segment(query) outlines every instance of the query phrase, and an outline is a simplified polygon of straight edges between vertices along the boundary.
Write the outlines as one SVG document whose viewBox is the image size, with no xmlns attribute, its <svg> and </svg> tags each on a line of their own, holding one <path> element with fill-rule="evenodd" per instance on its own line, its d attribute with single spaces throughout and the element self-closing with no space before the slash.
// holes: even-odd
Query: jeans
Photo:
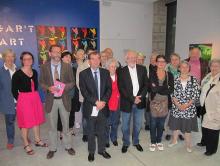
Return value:
<svg viewBox="0 0 220 166">
<path fill-rule="evenodd" d="M 117 137 L 118 127 L 120 119 L 120 110 L 116 110 L 118 111 L 110 111 L 110 115 L 107 120 L 106 136 L 107 140 L 106 138 L 106 143 L 109 143 L 109 139 L 111 139 L 112 142 L 117 141 Z"/>
<path fill-rule="evenodd" d="M 150 122 L 150 132 L 151 142 L 152 144 L 161 143 L 162 139 L 163 132 L 164 128 L 164 124 L 166 119 L 166 117 L 152 117 L 151 115 Z"/>
<path fill-rule="evenodd" d="M 123 142 L 123 146 L 129 146 L 130 144 L 130 128 L 131 114 L 133 114 L 133 131 L 132 135 L 133 141 L 133 145 L 138 145 L 139 143 L 139 134 L 141 129 L 143 116 L 144 110 L 145 109 L 138 109 L 136 105 L 133 105 L 130 113 L 124 112 L 122 112 L 122 124 Z"/>
<path fill-rule="evenodd" d="M 8 144 L 14 144 L 15 127 L 15 119 L 16 115 L 14 114 L 5 114 L 5 118 L 6 130 L 7 134 Z"/>
</svg>

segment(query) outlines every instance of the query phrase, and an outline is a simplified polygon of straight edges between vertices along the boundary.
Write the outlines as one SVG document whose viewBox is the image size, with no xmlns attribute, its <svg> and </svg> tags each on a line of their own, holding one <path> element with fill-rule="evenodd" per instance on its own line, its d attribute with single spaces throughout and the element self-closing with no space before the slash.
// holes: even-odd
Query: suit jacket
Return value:
<svg viewBox="0 0 220 166">
<path fill-rule="evenodd" d="M 12 82 L 10 74 L 8 70 L 5 70 L 4 65 L 0 70 L 0 112 L 4 113 L 5 114 L 15 114 L 15 105 L 14 98 L 11 91 L 12 87 Z"/>
<path fill-rule="evenodd" d="M 119 90 L 121 95 L 120 102 L 120 107 L 121 111 L 126 112 L 131 112 L 132 108 L 132 104 L 133 105 L 135 100 L 135 96 L 133 96 L 133 87 L 131 77 L 130 75 L 128 66 L 124 66 L 119 72 L 118 80 Z M 149 82 L 147 75 L 147 72 L 146 67 L 140 65 L 136 65 L 137 74 L 139 85 L 139 90 L 137 94 L 137 96 L 141 96 L 141 102 L 136 106 L 140 109 L 145 108 L 146 106 L 146 97 L 145 99 L 148 90 Z"/>
<path fill-rule="evenodd" d="M 54 85 L 51 67 L 51 62 L 47 62 L 41 66 L 40 73 L 40 77 L 39 82 L 46 95 L 45 100 L 45 110 L 47 113 L 51 112 L 52 107 L 54 98 L 54 94 L 50 93 L 48 89 L 49 87 Z M 61 62 L 61 68 L 60 77 L 60 81 L 64 83 L 65 84 L 65 88 L 62 96 L 62 100 L 66 111 L 70 112 L 71 110 L 71 97 L 69 92 L 73 87 L 75 84 L 72 67 L 68 64 Z"/>
<path fill-rule="evenodd" d="M 98 99 L 98 97 L 96 91 L 95 81 L 92 73 L 91 68 L 88 68 L 79 73 L 79 84 L 81 93 L 84 98 L 83 105 L 83 116 L 86 116 L 84 117 L 89 118 L 91 115 L 93 107 Z M 111 82 L 110 74 L 106 69 L 100 68 L 99 67 L 100 75 L 100 100 L 106 102 L 106 106 L 101 110 L 100 110 L 99 114 L 102 113 L 107 117 L 108 117 L 109 113 L 108 105 L 107 105 L 109 100 L 111 96 L 112 89 Z"/>
</svg>

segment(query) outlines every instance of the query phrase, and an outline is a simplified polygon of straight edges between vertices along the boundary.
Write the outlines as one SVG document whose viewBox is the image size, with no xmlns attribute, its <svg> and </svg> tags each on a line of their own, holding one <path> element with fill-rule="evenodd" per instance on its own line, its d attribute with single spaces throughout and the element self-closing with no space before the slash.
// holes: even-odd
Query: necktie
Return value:
<svg viewBox="0 0 220 166">
<path fill-rule="evenodd" d="M 97 95 L 99 99 L 99 95 L 98 82 L 97 71 L 95 71 L 94 74 L 95 76 L 94 77 L 96 89 Z"/>
<path fill-rule="evenodd" d="M 59 74 L 57 69 L 58 67 L 58 65 L 54 65 L 55 68 L 54 73 L 54 81 L 57 80 L 59 80 Z"/>
</svg>

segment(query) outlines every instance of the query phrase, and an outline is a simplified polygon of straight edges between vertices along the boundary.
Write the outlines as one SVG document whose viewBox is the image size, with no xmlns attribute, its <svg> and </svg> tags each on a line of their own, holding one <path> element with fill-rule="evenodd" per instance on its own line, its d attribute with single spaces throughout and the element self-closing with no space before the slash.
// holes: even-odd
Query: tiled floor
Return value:
<svg viewBox="0 0 220 166">
<path fill-rule="evenodd" d="M 119 127 L 119 146 L 114 148 L 113 144 L 107 151 L 111 154 L 112 158 L 107 160 L 96 154 L 95 156 L 95 160 L 93 163 L 89 163 L 87 159 L 88 154 L 87 149 L 87 145 L 81 141 L 82 135 L 82 131 L 76 131 L 76 136 L 73 137 L 73 146 L 76 151 L 76 156 L 71 156 L 67 154 L 62 147 L 62 143 L 60 141 L 58 150 L 53 159 L 49 160 L 46 159 L 46 155 L 49 149 L 45 148 L 38 148 L 33 146 L 36 153 L 32 156 L 28 156 L 24 151 L 19 131 L 16 127 L 15 148 L 10 151 L 6 149 L 5 145 L 6 141 L 6 137 L 4 119 L 2 115 L 0 115 L 0 166 L 74 166 L 84 166 L 88 165 L 105 166 L 167 166 L 179 166 L 177 165 L 186 166 L 220 166 L 220 152 L 210 157 L 203 156 L 205 149 L 194 146 L 200 140 L 201 134 L 199 133 L 193 133 L 193 153 L 188 153 L 184 147 L 184 143 L 180 142 L 176 147 L 170 148 L 167 147 L 168 143 L 167 141 L 163 141 L 165 145 L 165 150 L 162 152 L 157 151 L 155 152 L 151 152 L 148 150 L 149 142 L 149 133 L 142 129 L 140 136 L 140 142 L 144 149 L 144 152 L 139 152 L 132 146 L 130 146 L 128 151 L 125 155 L 121 153 L 121 147 L 122 143 L 121 138 L 121 131 Z M 48 134 L 48 125 L 46 122 L 41 128 L 42 139 L 47 142 Z"/>
</svg>

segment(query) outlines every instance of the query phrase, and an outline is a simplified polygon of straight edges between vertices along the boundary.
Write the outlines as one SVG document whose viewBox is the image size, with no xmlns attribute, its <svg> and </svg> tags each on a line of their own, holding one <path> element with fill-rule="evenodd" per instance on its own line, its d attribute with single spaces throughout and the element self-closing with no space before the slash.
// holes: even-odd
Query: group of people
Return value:
<svg viewBox="0 0 220 166">
<path fill-rule="evenodd" d="M 192 152 L 191 132 L 197 132 L 198 128 L 197 117 L 200 117 L 202 122 L 202 136 L 201 141 L 197 145 L 206 147 L 205 155 L 209 156 L 217 152 L 220 127 L 220 59 L 213 59 L 209 62 L 202 59 L 199 48 L 194 48 L 190 50 L 188 59 L 184 60 L 176 53 L 170 54 L 170 64 L 164 55 L 160 55 L 154 52 L 150 58 L 150 65 L 144 65 L 145 57 L 142 53 L 138 53 L 132 50 L 126 51 L 125 56 L 126 65 L 124 67 L 114 58 L 112 48 L 107 48 L 101 52 L 89 49 L 86 53 L 81 48 L 72 55 L 69 51 L 61 51 L 60 45 L 51 45 L 49 49 L 49 59 L 45 64 L 41 65 L 39 76 L 37 71 L 32 68 L 34 61 L 34 56 L 29 52 L 23 52 L 20 57 L 21 67 L 16 67 L 15 63 L 15 53 L 10 49 L 6 49 L 2 54 L 4 63 L 0 71 L 0 110 L 5 116 L 6 131 L 8 140 L 7 145 L 7 149 L 13 149 L 14 145 L 15 125 L 15 120 L 17 117 L 17 123 L 20 130 L 24 145 L 24 149 L 28 155 L 32 155 L 36 152 L 32 148 L 28 130 L 33 129 L 34 135 L 34 145 L 40 147 L 49 147 L 49 151 L 47 154 L 47 159 L 52 159 L 57 150 L 57 138 L 62 139 L 65 149 L 69 155 L 75 155 L 75 151 L 72 146 L 72 134 L 74 134 L 73 127 L 83 129 L 83 133 L 82 142 L 88 142 L 88 161 L 92 162 L 95 158 L 94 156 L 96 149 L 96 137 L 98 146 L 98 153 L 108 160 L 111 156 L 106 150 L 110 145 L 110 141 L 114 146 L 118 146 L 118 127 L 121 122 L 122 129 L 122 153 L 126 153 L 131 143 L 139 152 L 143 151 L 139 138 L 143 122 L 143 115 L 145 118 L 145 129 L 150 131 L 150 144 L 149 149 L 152 153 L 157 150 L 161 151 L 165 150 L 162 141 L 163 133 L 166 132 L 166 139 L 171 140 L 168 147 L 172 148 L 178 143 L 178 139 L 185 140 L 187 152 Z M 49 145 L 41 140 L 40 126 L 48 120 L 49 125 Z M 43 104 L 38 92 L 39 85 L 43 90 L 46 99 Z M 130 133 L 131 123 L 132 125 L 132 134 Z M 44 118 L 46 112 L 48 119 Z M 131 134 L 132 136 L 132 144 L 130 139 Z"/>
</svg>

